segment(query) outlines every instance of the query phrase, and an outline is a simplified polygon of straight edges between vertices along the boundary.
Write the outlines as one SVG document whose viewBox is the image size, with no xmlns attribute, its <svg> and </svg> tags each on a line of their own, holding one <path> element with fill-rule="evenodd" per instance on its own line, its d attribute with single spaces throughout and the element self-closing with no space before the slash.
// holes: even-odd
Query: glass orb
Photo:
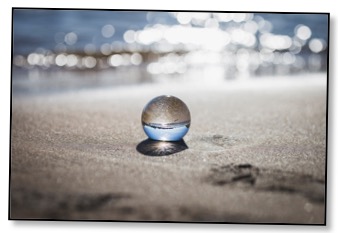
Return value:
<svg viewBox="0 0 338 233">
<path fill-rule="evenodd" d="M 176 97 L 168 95 L 163 95 L 154 98 L 147 104 L 143 110 L 142 115 L 142 122 L 143 128 L 145 132 L 150 139 L 164 141 L 179 141 L 185 136 L 189 129 L 191 120 L 189 109 L 183 101 Z"/>
</svg>

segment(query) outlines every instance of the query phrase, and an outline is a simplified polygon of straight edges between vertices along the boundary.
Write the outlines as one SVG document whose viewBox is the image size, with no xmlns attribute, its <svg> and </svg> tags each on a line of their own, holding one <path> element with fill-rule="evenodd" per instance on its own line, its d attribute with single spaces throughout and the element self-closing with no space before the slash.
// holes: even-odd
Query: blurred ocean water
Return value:
<svg viewBox="0 0 338 233">
<path fill-rule="evenodd" d="M 326 72 L 328 47 L 328 14 L 247 13 L 195 12 L 124 11 L 94 10 L 67 10 L 13 9 L 13 90 L 40 90 L 48 86 L 57 88 L 103 86 L 149 82 L 171 82 L 175 81 L 196 82 L 223 82 L 228 80 L 253 78 L 264 76 L 292 75 L 301 73 Z"/>
<path fill-rule="evenodd" d="M 98 47 L 104 43 L 115 41 L 124 41 L 123 34 L 128 30 L 140 30 L 147 26 L 157 24 L 174 25 L 179 23 L 175 17 L 168 12 L 124 11 L 106 11 L 84 10 L 29 10 L 18 9 L 13 11 L 13 24 L 14 54 L 25 54 L 33 52 L 38 48 L 54 49 L 58 42 L 63 43 L 64 36 L 68 33 L 73 32 L 77 34 L 78 39 L 76 43 L 68 46 L 72 49 L 80 50 L 84 48 L 86 44 L 91 43 Z M 306 25 L 311 28 L 313 37 L 318 37 L 327 40 L 327 29 L 328 19 L 326 15 L 316 14 L 256 14 L 256 16 L 260 16 L 272 24 L 272 33 L 293 36 L 295 27 L 300 24 Z M 115 28 L 113 37 L 105 38 L 101 33 L 102 28 L 106 25 L 111 25 Z"/>
</svg>

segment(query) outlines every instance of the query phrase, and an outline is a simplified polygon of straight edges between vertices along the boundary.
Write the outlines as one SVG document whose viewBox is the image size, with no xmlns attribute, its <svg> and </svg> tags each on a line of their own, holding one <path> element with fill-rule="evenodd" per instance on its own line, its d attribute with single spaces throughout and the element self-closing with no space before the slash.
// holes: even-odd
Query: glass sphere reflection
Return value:
<svg viewBox="0 0 338 233">
<path fill-rule="evenodd" d="M 168 95 L 163 95 L 154 98 L 147 104 L 143 110 L 142 115 L 142 122 L 143 128 L 145 132 L 150 139 L 164 141 L 176 141 L 180 140 L 185 136 L 189 129 L 191 120 L 190 115 L 189 109 L 183 101 L 176 97 Z"/>
</svg>

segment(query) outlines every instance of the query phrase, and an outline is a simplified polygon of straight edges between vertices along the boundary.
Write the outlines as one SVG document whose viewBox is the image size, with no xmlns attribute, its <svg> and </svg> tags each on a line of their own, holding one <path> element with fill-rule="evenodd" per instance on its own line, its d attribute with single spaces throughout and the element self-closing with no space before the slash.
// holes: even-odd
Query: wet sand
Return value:
<svg viewBox="0 0 338 233">
<path fill-rule="evenodd" d="M 231 82 L 220 85 L 173 85 L 155 84 L 26 96 L 22 95 L 13 96 L 11 142 L 11 219 L 68 219 L 159 221 L 199 221 L 249 223 L 298 223 L 323 224 L 325 213 L 326 109 L 326 80 L 324 75 L 315 75 L 307 79 L 297 78 L 291 79 L 259 80 L 247 83 Z M 183 140 L 177 143 L 164 143 L 148 140 L 141 127 L 141 111 L 150 99 L 161 94 L 172 94 L 183 100 L 189 107 L 192 118 L 191 128 Z"/>
</svg>

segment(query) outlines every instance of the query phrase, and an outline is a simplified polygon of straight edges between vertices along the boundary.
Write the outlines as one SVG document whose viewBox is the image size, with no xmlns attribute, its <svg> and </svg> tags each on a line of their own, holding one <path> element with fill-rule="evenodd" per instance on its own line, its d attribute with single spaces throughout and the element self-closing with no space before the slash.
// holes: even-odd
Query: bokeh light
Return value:
<svg viewBox="0 0 338 233">
<path fill-rule="evenodd" d="M 104 26 L 103 25 L 101 32 L 103 37 L 108 38 L 112 37 L 114 35 L 115 31 L 115 30 L 114 26 L 113 26 L 109 24 L 108 24 Z"/>
<path fill-rule="evenodd" d="M 295 28 L 295 33 L 298 38 L 304 41 L 310 38 L 312 33 L 310 28 L 308 26 L 304 25 L 297 25 L 296 30 Z"/>
<path fill-rule="evenodd" d="M 67 45 L 72 45 L 76 43 L 77 41 L 77 34 L 74 32 L 69 32 L 71 33 L 67 33 L 65 36 L 64 40 Z"/>
<path fill-rule="evenodd" d="M 312 39 L 311 40 L 309 43 L 309 48 L 310 48 L 312 52 L 317 53 L 318 53 L 322 51 L 326 48 L 326 44 L 324 40 L 316 38 Z"/>
<path fill-rule="evenodd" d="M 110 17 L 99 17 L 91 23 L 84 17 L 77 18 L 82 12 L 78 12 L 77 16 L 73 15 L 70 21 L 64 21 L 63 24 L 49 26 L 54 29 L 49 37 L 40 32 L 14 43 L 14 49 L 13 66 L 17 69 L 28 70 L 60 71 L 64 70 L 72 72 L 94 70 L 98 72 L 104 71 L 117 72 L 135 72 L 140 77 L 135 80 L 159 82 L 165 80 L 169 81 L 196 82 L 225 82 L 229 80 L 270 76 L 287 75 L 308 72 L 325 72 L 327 67 L 327 34 L 320 32 L 325 25 L 319 27 L 315 20 L 320 19 L 324 22 L 318 15 L 306 14 L 299 16 L 301 20 L 290 21 L 286 13 L 284 21 L 274 19 L 279 14 L 249 13 L 179 12 L 110 12 Z M 28 41 L 21 50 L 15 50 L 21 46 L 22 41 Z M 24 38 L 15 28 L 15 40 L 20 35 Z M 33 36 L 37 40 L 29 44 L 29 38 Z M 79 20 L 76 28 L 71 24 Z M 56 20 L 62 19 L 62 11 Z M 26 18 L 23 24 L 31 19 Z M 19 52 L 28 50 L 30 52 Z"/>
</svg>

